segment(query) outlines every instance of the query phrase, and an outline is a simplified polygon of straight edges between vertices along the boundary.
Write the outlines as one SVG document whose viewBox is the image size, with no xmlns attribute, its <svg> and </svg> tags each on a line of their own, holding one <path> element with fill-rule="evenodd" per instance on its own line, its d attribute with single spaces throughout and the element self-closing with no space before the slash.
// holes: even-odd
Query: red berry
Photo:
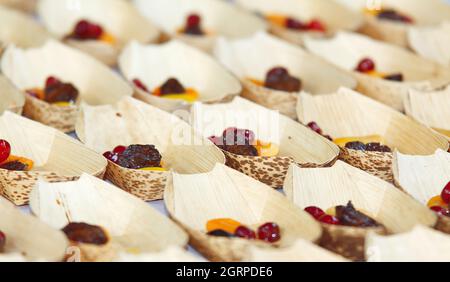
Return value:
<svg viewBox="0 0 450 282">
<path fill-rule="evenodd" d="M 336 217 L 329 215 L 326 215 L 322 216 L 319 220 L 320 222 L 333 225 L 339 225 L 339 221 Z"/>
<path fill-rule="evenodd" d="M 0 163 L 2 163 L 7 160 L 10 155 L 11 151 L 11 147 L 9 143 L 5 140 L 0 140 Z"/>
<path fill-rule="evenodd" d="M 441 197 L 445 203 L 449 204 L 450 202 L 450 183 L 449 181 L 443 190 L 442 189 Z"/>
<path fill-rule="evenodd" d="M 201 21 L 201 17 L 199 15 L 195 14 L 192 14 L 188 16 L 186 24 L 188 28 L 191 27 L 198 27 L 200 25 Z"/>
<path fill-rule="evenodd" d="M 368 58 L 363 58 L 365 59 L 361 60 L 356 69 L 356 71 L 364 73 L 365 73 L 376 70 L 375 69 L 375 65 L 374 61 Z"/>
<path fill-rule="evenodd" d="M 432 206 L 434 207 L 430 207 L 430 209 L 437 213 L 439 215 L 446 216 L 450 217 L 450 212 L 449 210 L 444 208 L 440 206 Z"/>
<path fill-rule="evenodd" d="M 118 159 L 118 155 L 110 151 L 103 153 L 103 156 L 110 161 L 114 162 L 115 163 L 116 163 Z"/>
<path fill-rule="evenodd" d="M 275 223 L 270 222 L 263 225 L 258 228 L 258 239 L 271 243 L 273 243 L 279 241 L 281 237 L 280 233 L 280 229 L 278 225 Z"/>
<path fill-rule="evenodd" d="M 321 21 L 317 19 L 314 19 L 310 21 L 307 27 L 308 30 L 316 31 L 321 32 L 325 32 L 326 30 L 325 26 L 324 25 Z"/>
<path fill-rule="evenodd" d="M 134 79 L 133 82 L 136 87 L 144 91 L 149 92 L 147 87 L 138 79 Z"/>
<path fill-rule="evenodd" d="M 114 148 L 113 153 L 116 154 L 120 154 L 124 152 L 127 148 L 128 147 L 122 146 L 116 146 L 118 147 Z"/>
<path fill-rule="evenodd" d="M 312 130 L 319 134 L 322 134 L 322 130 L 316 122 L 311 122 L 306 125 Z"/>
<path fill-rule="evenodd" d="M 46 83 L 46 88 L 50 87 L 57 84 L 61 83 L 61 81 L 57 78 L 53 76 L 51 76 L 47 78 Z"/>
<path fill-rule="evenodd" d="M 0 250 L 3 250 L 6 243 L 6 236 L 1 230 L 0 232 Z"/>
<path fill-rule="evenodd" d="M 318 207 L 312 206 L 305 208 L 304 210 L 314 217 L 314 218 L 318 220 L 326 213 L 323 210 Z"/>
<path fill-rule="evenodd" d="M 300 21 L 293 18 L 287 18 L 285 24 L 286 27 L 290 29 L 293 29 L 300 30 L 305 28 L 305 25 Z"/>
<path fill-rule="evenodd" d="M 256 239 L 256 235 L 254 231 L 245 226 L 240 226 L 235 230 L 235 234 L 234 235 L 241 238 L 250 239 Z"/>
<path fill-rule="evenodd" d="M 80 38 L 87 38 L 88 36 L 89 25 L 90 25 L 88 21 L 84 20 L 80 20 L 76 25 L 74 32 L 75 35 Z"/>
<path fill-rule="evenodd" d="M 103 29 L 100 25 L 94 24 L 90 24 L 88 28 L 88 37 L 91 39 L 96 39 L 100 38 L 103 33 Z"/>
</svg>

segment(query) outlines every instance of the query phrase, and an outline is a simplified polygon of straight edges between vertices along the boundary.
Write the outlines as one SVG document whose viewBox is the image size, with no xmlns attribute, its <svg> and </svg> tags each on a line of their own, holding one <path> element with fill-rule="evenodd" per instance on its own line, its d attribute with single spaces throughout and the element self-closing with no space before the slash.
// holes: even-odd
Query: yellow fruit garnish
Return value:
<svg viewBox="0 0 450 282">
<path fill-rule="evenodd" d="M 365 8 L 364 7 L 363 12 L 368 15 L 377 16 L 381 11 L 382 10 L 374 9 Z"/>
<path fill-rule="evenodd" d="M 211 220 L 207 222 L 206 227 L 207 232 L 209 232 L 217 230 L 222 230 L 231 234 L 234 234 L 237 228 L 242 225 L 241 223 L 235 220 L 227 218 L 220 218 L 222 219 L 217 219 Z"/>
<path fill-rule="evenodd" d="M 149 171 L 168 171 L 164 168 L 160 167 L 148 167 L 146 168 L 142 168 L 138 170 Z"/>
<path fill-rule="evenodd" d="M 376 71 L 370 71 L 365 74 L 375 77 L 382 78 L 386 77 L 386 75 L 387 74 L 383 73 Z"/>
<path fill-rule="evenodd" d="M 271 15 L 266 15 L 266 19 L 270 22 L 275 25 L 282 26 L 284 27 L 285 26 L 287 17 L 282 15 L 276 14 L 269 14 Z"/>
<path fill-rule="evenodd" d="M 276 156 L 279 154 L 279 147 L 277 144 L 271 143 L 265 143 L 261 141 L 258 140 L 257 143 L 256 147 L 259 156 L 267 157 L 271 157 Z"/>
<path fill-rule="evenodd" d="M 63 107 L 67 107 L 73 104 L 70 102 L 55 102 L 57 103 L 52 103 L 52 105 L 60 106 Z"/>
<path fill-rule="evenodd" d="M 448 204 L 444 202 L 441 196 L 435 196 L 428 201 L 427 206 L 430 207 L 439 206 L 448 208 Z"/>
<path fill-rule="evenodd" d="M 335 139 L 334 142 L 337 145 L 341 147 L 345 147 L 346 144 L 350 142 L 354 142 L 358 141 L 364 143 L 364 144 L 371 143 L 376 143 L 385 144 L 383 137 L 378 135 L 370 135 L 372 136 L 352 137 L 348 137 Z"/>
<path fill-rule="evenodd" d="M 264 82 L 256 79 L 250 78 L 248 78 L 249 81 L 258 86 L 264 86 L 265 84 Z"/>
<path fill-rule="evenodd" d="M 104 43 L 114 44 L 116 41 L 115 37 L 112 35 L 108 33 L 104 32 L 103 33 L 99 39 L 101 41 L 106 42 Z"/>
<path fill-rule="evenodd" d="M 326 210 L 326 214 L 333 216 L 336 216 L 336 207 L 331 207 L 333 208 L 330 208 Z"/>
<path fill-rule="evenodd" d="M 160 97 L 168 99 L 181 100 L 183 100 L 192 103 L 198 100 L 199 95 L 198 92 L 193 89 L 187 88 L 185 94 L 168 94 L 160 96 Z"/>
</svg>

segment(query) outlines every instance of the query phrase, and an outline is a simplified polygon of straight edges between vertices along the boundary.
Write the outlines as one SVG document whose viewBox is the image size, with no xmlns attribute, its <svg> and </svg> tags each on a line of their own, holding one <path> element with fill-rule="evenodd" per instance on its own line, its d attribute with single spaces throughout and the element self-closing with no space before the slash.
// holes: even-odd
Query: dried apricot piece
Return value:
<svg viewBox="0 0 450 282">
<path fill-rule="evenodd" d="M 238 227 L 242 226 L 243 225 L 239 222 L 235 220 L 228 218 L 219 218 L 221 219 L 216 219 L 208 221 L 206 226 L 207 232 L 211 232 L 215 230 L 222 230 L 229 233 L 234 234 Z"/>
</svg>

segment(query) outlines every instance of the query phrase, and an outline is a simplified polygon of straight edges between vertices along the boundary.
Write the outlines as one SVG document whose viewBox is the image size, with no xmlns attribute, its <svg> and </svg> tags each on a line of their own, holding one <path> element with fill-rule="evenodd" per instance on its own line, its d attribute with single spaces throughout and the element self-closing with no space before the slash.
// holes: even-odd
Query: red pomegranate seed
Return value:
<svg viewBox="0 0 450 282">
<path fill-rule="evenodd" d="M 2 163 L 7 160 L 10 155 L 11 151 L 11 147 L 8 141 L 4 140 L 0 140 L 0 163 Z"/>
<path fill-rule="evenodd" d="M 445 203 L 449 204 L 450 202 L 450 183 L 449 181 L 443 190 L 441 194 L 441 197 Z"/>
<path fill-rule="evenodd" d="M 46 81 L 46 88 L 47 88 L 54 85 L 61 83 L 61 81 L 57 78 L 53 76 L 49 76 Z"/>
<path fill-rule="evenodd" d="M 314 217 L 314 218 L 318 220 L 326 213 L 323 210 L 318 207 L 312 206 L 305 208 L 304 210 Z"/>
<path fill-rule="evenodd" d="M 235 230 L 235 234 L 234 235 L 241 238 L 250 239 L 256 239 L 256 235 L 254 231 L 245 226 L 240 226 Z"/>
<path fill-rule="evenodd" d="M 445 216 L 449 216 L 450 218 L 450 212 L 449 210 L 444 208 L 440 206 L 432 206 L 434 207 L 430 207 L 430 209 L 437 213 L 439 215 Z"/>
<path fill-rule="evenodd" d="M 280 233 L 280 229 L 278 225 L 275 223 L 270 222 L 263 225 L 258 228 L 258 239 L 271 243 L 273 243 L 279 241 L 281 237 Z"/>
<path fill-rule="evenodd" d="M 325 26 L 324 25 L 321 21 L 317 19 L 314 19 L 310 21 L 307 27 L 308 30 L 318 31 L 321 32 L 325 32 L 326 30 Z"/>
<path fill-rule="evenodd" d="M 143 82 L 138 79 L 134 79 L 133 82 L 136 87 L 144 91 L 149 92 L 147 87 L 146 87 Z"/>
<path fill-rule="evenodd" d="M 103 29 L 100 25 L 94 24 L 90 24 L 88 28 L 88 34 L 89 38 L 93 39 L 97 39 L 100 38 L 103 33 Z"/>
<path fill-rule="evenodd" d="M 1 230 L 0 232 L 0 250 L 3 250 L 6 243 L 6 236 Z"/>
<path fill-rule="evenodd" d="M 84 20 L 82 20 L 78 22 L 75 28 L 75 30 L 74 32 L 77 37 L 83 38 L 87 38 L 88 36 L 89 25 L 90 25 L 88 21 Z"/>
<path fill-rule="evenodd" d="M 319 134 L 322 134 L 322 130 L 316 122 L 311 122 L 306 125 L 312 130 Z"/>
<path fill-rule="evenodd" d="M 187 27 L 196 27 L 200 25 L 201 21 L 201 17 L 199 15 L 195 14 L 192 14 L 187 17 L 187 21 L 186 23 Z"/>
<path fill-rule="evenodd" d="M 356 69 L 356 71 L 364 73 L 365 73 L 376 70 L 375 69 L 375 64 L 373 60 L 369 58 L 363 58 L 365 59 L 361 60 Z"/>
<path fill-rule="evenodd" d="M 339 220 L 335 217 L 330 215 L 325 215 L 321 217 L 319 221 L 323 223 L 334 225 L 338 225 L 339 224 Z"/>
<path fill-rule="evenodd" d="M 114 148 L 113 153 L 116 154 L 120 154 L 124 152 L 127 148 L 128 147 L 122 146 L 116 146 L 118 147 Z"/>
</svg>

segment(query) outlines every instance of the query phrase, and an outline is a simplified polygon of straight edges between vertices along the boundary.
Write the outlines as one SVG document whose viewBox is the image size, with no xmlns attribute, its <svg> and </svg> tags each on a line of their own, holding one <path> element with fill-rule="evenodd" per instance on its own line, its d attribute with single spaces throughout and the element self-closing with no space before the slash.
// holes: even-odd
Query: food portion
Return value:
<svg viewBox="0 0 450 282">
<path fill-rule="evenodd" d="M 0 169 L 3 169 L 11 171 L 29 171 L 33 168 L 34 164 L 35 163 L 31 160 L 23 157 L 19 157 L 11 154 L 11 146 L 9 142 L 5 140 L 0 140 Z"/>
<path fill-rule="evenodd" d="M 187 88 L 180 83 L 176 78 L 170 78 L 164 83 L 160 87 L 156 87 L 153 91 L 149 91 L 149 89 L 141 80 L 136 78 L 132 81 L 136 87 L 141 90 L 155 96 L 167 99 L 184 100 L 184 101 L 192 103 L 198 100 L 199 96 L 198 92 L 194 89 L 190 88 Z"/>
<path fill-rule="evenodd" d="M 26 91 L 27 94 L 41 100 L 53 105 L 62 106 L 68 106 L 76 104 L 77 100 L 79 97 L 79 92 L 77 88 L 72 84 L 63 82 L 59 79 L 53 76 L 51 76 L 46 79 L 44 89 L 39 88 L 35 88 L 27 90 Z"/>
<path fill-rule="evenodd" d="M 439 215 L 444 216 L 450 217 L 450 181 L 444 188 L 441 193 L 441 195 L 436 196 L 430 199 L 428 203 L 427 204 L 428 207 Z"/>
<path fill-rule="evenodd" d="M 73 242 L 80 243 L 96 245 L 104 245 L 109 242 L 109 238 L 105 230 L 101 227 L 84 223 L 77 223 L 73 222 L 65 226 L 62 230 L 66 235 L 69 240 Z"/>
<path fill-rule="evenodd" d="M 262 86 L 271 89 L 279 91 L 290 92 L 300 92 L 302 89 L 302 82 L 300 79 L 290 75 L 288 69 L 281 67 L 275 67 L 268 71 L 264 82 L 256 79 L 250 78 L 249 80 L 258 86 Z"/>
<path fill-rule="evenodd" d="M 95 40 L 110 44 L 115 44 L 116 40 L 113 35 L 106 32 L 101 25 L 91 22 L 85 19 L 78 21 L 71 34 L 66 37 L 67 39 L 71 39 L 83 41 L 90 40 Z"/>
<path fill-rule="evenodd" d="M 253 156 L 270 157 L 277 156 L 279 152 L 279 146 L 273 143 L 269 143 L 257 140 L 254 132 L 250 130 L 246 129 L 240 129 L 233 127 L 227 129 L 223 131 L 222 136 L 213 136 L 209 138 L 213 143 L 221 149 L 225 151 L 229 152 L 233 154 L 245 156 Z"/>
<path fill-rule="evenodd" d="M 384 145 L 384 140 L 381 136 L 377 135 L 356 137 L 347 137 L 335 139 L 331 138 L 330 136 L 323 133 L 323 131 L 316 122 L 311 122 L 306 125 L 312 130 L 333 142 L 340 147 L 352 150 L 374 152 L 392 152 L 392 149 L 386 145 Z"/>
<path fill-rule="evenodd" d="M 202 36 L 206 35 L 206 33 L 202 27 L 202 19 L 200 15 L 196 14 L 190 14 L 186 19 L 185 25 L 184 27 L 179 29 L 178 32 L 184 34 L 195 36 Z"/>
<path fill-rule="evenodd" d="M 409 16 L 399 12 L 394 9 L 388 8 L 384 8 L 380 9 L 365 9 L 365 13 L 369 15 L 375 16 L 377 18 L 381 20 L 385 20 L 404 23 L 407 24 L 413 24 L 414 20 Z"/>
<path fill-rule="evenodd" d="M 208 221 L 206 225 L 207 234 L 211 236 L 231 238 L 242 238 L 250 240 L 254 240 L 256 239 L 270 243 L 278 242 L 281 238 L 281 234 L 280 227 L 276 223 L 270 222 L 266 223 L 262 225 L 257 228 L 256 232 L 252 229 L 244 225 L 239 222 L 232 219 L 226 218 L 221 218 Z"/>
<path fill-rule="evenodd" d="M 125 146 L 118 146 L 112 151 L 105 152 L 103 156 L 110 161 L 124 168 L 131 169 L 140 170 L 163 171 L 167 171 L 163 168 L 162 161 L 162 157 L 161 155 L 154 145 L 131 145 L 127 147 Z"/>
<path fill-rule="evenodd" d="M 404 80 L 403 74 L 399 73 L 389 74 L 382 73 L 377 71 L 375 62 L 371 59 L 369 58 L 365 58 L 360 61 L 355 69 L 355 71 L 369 75 L 375 77 L 381 78 L 387 80 L 401 82 L 405 81 Z"/>
<path fill-rule="evenodd" d="M 5 251 L 6 239 L 6 234 L 4 232 L 0 231 L 0 253 L 3 253 Z"/>
<path fill-rule="evenodd" d="M 334 225 L 348 226 L 353 227 L 376 227 L 381 226 L 378 222 L 370 217 L 359 211 L 354 207 L 351 201 L 349 201 L 346 206 L 338 206 L 330 208 L 326 212 L 316 206 L 312 206 L 305 208 L 306 213 L 307 212 L 317 220 L 322 223 Z"/>
<path fill-rule="evenodd" d="M 318 19 L 312 19 L 308 21 L 302 21 L 296 18 L 288 16 L 276 14 L 266 15 L 267 20 L 274 25 L 288 29 L 293 31 L 304 32 L 318 32 L 323 33 L 327 31 L 327 29 L 324 23 Z"/>
</svg>

